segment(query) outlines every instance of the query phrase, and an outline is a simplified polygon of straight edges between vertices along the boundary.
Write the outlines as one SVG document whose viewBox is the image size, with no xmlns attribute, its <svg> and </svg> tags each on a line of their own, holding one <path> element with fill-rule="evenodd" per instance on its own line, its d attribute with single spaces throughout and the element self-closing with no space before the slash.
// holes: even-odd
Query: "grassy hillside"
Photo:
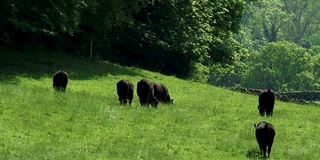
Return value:
<svg viewBox="0 0 320 160">
<path fill-rule="evenodd" d="M 265 120 L 273 124 L 276 128 L 276 135 L 270 159 L 320 159 L 320 139 L 320 108 L 312 105 L 301 105 L 276 101 L 273 118 L 260 117 L 257 109 L 258 97 L 211 86 L 183 80 L 131 67 L 126 67 L 106 62 L 94 61 L 59 54 L 47 53 L 15 53 L 8 51 L 1 51 L 0 57 L 0 159 L 166 159 L 258 159 L 259 149 L 255 137 L 253 124 Z M 147 78 L 153 81 L 165 84 L 168 88 L 171 96 L 174 100 L 174 105 L 161 105 L 156 109 L 152 108 L 140 107 L 138 97 L 135 92 L 132 106 L 120 106 L 116 95 L 116 82 L 122 79 L 131 80 L 135 85 L 142 78 Z M 69 73 L 70 79 L 66 93 L 57 93 L 52 90 L 52 74 L 59 69 L 64 69 Z"/>
</svg>

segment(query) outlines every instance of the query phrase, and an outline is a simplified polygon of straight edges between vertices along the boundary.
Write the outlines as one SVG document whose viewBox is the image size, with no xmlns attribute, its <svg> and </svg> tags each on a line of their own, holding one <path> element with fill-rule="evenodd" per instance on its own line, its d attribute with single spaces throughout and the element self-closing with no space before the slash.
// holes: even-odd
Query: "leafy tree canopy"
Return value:
<svg viewBox="0 0 320 160">
<path fill-rule="evenodd" d="M 1 11 L 0 16 L 0 44 L 16 48 L 38 48 L 42 46 L 51 49 L 60 49 L 70 52 L 85 55 L 89 53 L 90 44 L 93 44 L 94 55 L 113 61 L 129 65 L 135 65 L 168 74 L 188 78 L 198 74 L 206 75 L 210 71 L 210 66 L 217 63 L 230 64 L 244 57 L 247 53 L 241 46 L 239 42 L 231 36 L 240 29 L 240 21 L 246 4 L 245 0 L 183 0 L 179 1 L 169 0 L 141 0 L 137 1 L 115 0 L 102 1 L 92 0 L 70 0 L 46 1 L 24 0 L 2 0 L 0 4 Z M 206 77 L 197 75 L 193 79 L 206 81 Z"/>
</svg>

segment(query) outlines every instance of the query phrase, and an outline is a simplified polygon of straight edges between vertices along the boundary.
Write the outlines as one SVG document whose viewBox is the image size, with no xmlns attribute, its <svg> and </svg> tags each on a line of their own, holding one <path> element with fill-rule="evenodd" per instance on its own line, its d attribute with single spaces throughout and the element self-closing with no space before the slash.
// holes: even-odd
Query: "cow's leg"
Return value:
<svg viewBox="0 0 320 160">
<path fill-rule="evenodd" d="M 120 104 L 120 105 L 124 105 L 124 102 L 123 95 L 120 94 L 119 98 Z"/>
<path fill-rule="evenodd" d="M 133 98 L 133 92 L 129 92 L 128 101 L 129 99 L 129 104 L 130 106 Z"/>
<path fill-rule="evenodd" d="M 265 146 L 261 149 L 263 149 L 263 154 L 265 158 L 266 156 L 266 151 L 267 147 Z"/>
<path fill-rule="evenodd" d="M 271 144 L 268 148 L 268 157 L 270 157 L 270 153 L 272 148 L 272 146 Z"/>
<path fill-rule="evenodd" d="M 124 99 L 120 98 L 119 97 L 120 105 L 123 105 L 123 100 Z"/>
<path fill-rule="evenodd" d="M 133 98 L 130 98 L 129 100 L 129 104 L 131 107 L 132 99 Z"/>
<path fill-rule="evenodd" d="M 270 141 L 268 147 L 268 157 L 270 157 L 270 155 L 273 143 L 274 137 L 275 136 L 271 136 Z M 273 135 L 275 134 L 274 132 Z"/>
<path fill-rule="evenodd" d="M 140 99 L 140 105 L 143 106 L 147 105 L 147 102 L 144 100 Z"/>
<path fill-rule="evenodd" d="M 265 112 L 265 110 L 264 106 L 258 105 L 258 108 L 260 116 L 264 116 Z"/>
<path fill-rule="evenodd" d="M 269 116 L 267 117 L 272 116 L 273 112 L 271 107 L 270 109 L 269 105 L 268 108 L 266 110 L 266 115 Z"/>
<path fill-rule="evenodd" d="M 263 148 L 259 143 L 260 154 L 262 155 L 263 153 Z"/>
</svg>

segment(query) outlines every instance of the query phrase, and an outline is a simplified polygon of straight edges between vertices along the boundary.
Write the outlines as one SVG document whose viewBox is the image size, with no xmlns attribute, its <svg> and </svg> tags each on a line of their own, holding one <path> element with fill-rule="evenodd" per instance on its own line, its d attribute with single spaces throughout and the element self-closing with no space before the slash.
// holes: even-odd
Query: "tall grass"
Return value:
<svg viewBox="0 0 320 160">
<path fill-rule="evenodd" d="M 167 159 L 259 159 L 259 149 L 255 137 L 253 124 L 265 120 L 273 124 L 276 128 L 276 135 L 270 159 L 320 159 L 320 137 L 319 132 L 320 108 L 312 105 L 301 105 L 276 101 L 273 118 L 259 117 L 257 107 L 258 97 L 198 83 L 183 80 L 131 67 L 121 66 L 107 62 L 92 62 L 80 58 L 42 53 L 23 53 L 2 52 L 0 56 L 1 77 L 0 82 L 0 159 Z M 144 107 L 140 107 L 138 97 L 135 92 L 132 106 L 120 106 L 116 94 L 116 82 L 122 79 L 130 79 L 135 85 L 143 77 L 166 85 L 174 101 L 173 105 L 160 105 L 157 109 Z M 69 72 L 70 80 L 65 94 L 54 92 L 52 86 L 52 73 L 61 68 Z M 33 55 L 32 59 L 25 55 Z"/>
</svg>

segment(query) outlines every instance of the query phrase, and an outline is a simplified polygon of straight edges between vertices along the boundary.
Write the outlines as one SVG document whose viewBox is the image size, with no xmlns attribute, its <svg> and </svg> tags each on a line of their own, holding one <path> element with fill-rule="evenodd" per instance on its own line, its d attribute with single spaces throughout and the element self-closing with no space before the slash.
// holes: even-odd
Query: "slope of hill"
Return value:
<svg viewBox="0 0 320 160">
<path fill-rule="evenodd" d="M 93 61 L 61 54 L 45 53 L 37 53 L 1 51 L 0 59 L 0 159 L 167 159 L 259 159 L 259 149 L 255 137 L 253 124 L 264 120 L 273 124 L 276 128 L 276 135 L 271 155 L 271 159 L 319 159 L 320 141 L 319 129 L 320 131 L 320 108 L 312 105 L 301 105 L 276 101 L 273 118 L 259 117 L 257 107 L 258 97 L 212 86 L 179 79 L 172 76 L 167 76 L 132 67 L 121 66 L 113 63 L 98 61 Z M 157 109 L 144 107 L 140 107 L 138 97 L 135 91 L 132 106 L 120 106 L 116 95 L 116 82 L 122 79 L 128 79 L 135 84 L 142 78 L 165 84 L 168 88 L 174 101 L 174 105 L 160 105 Z M 70 80 L 65 93 L 57 93 L 52 90 L 52 74 L 59 69 L 65 69 L 69 74 Z"/>
</svg>

